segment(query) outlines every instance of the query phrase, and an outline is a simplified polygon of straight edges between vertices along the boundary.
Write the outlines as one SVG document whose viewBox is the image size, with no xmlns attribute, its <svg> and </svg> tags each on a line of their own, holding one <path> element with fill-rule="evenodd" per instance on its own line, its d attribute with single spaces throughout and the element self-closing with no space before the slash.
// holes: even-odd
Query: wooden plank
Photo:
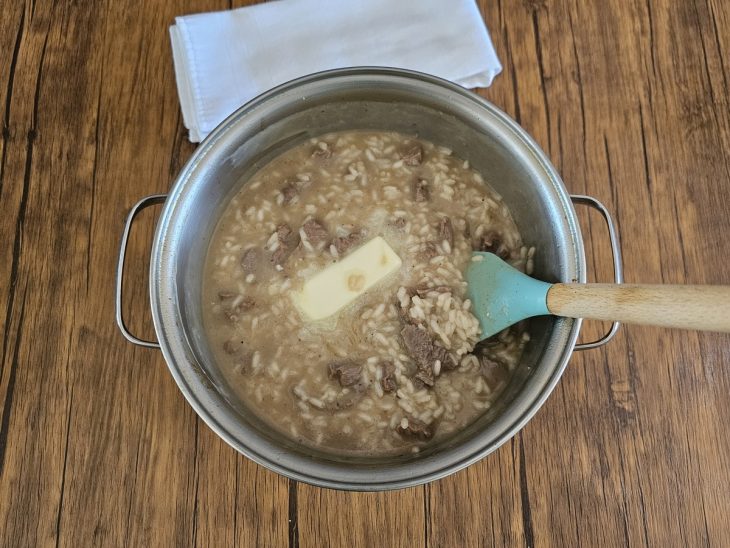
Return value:
<svg viewBox="0 0 730 548">
<path fill-rule="evenodd" d="M 30 545 L 52 541 L 55 535 L 65 443 L 68 424 L 65 414 L 70 400 L 66 391 L 67 365 L 70 356 L 72 315 L 69 310 L 59 306 L 56 313 L 49 313 L 49 302 L 63 302 L 73 306 L 80 282 L 79 278 L 65 278 L 63 271 L 51 265 L 63 264 L 71 270 L 84 267 L 82 256 L 72 242 L 83 221 L 81 215 L 60 217 L 64 199 L 74 200 L 80 192 L 75 188 L 54 186 L 50 166 L 54 161 L 52 143 L 61 136 L 51 133 L 42 100 L 54 70 L 63 63 L 53 48 L 51 4 L 23 5 L 8 85 L 3 157 L 2 210 L 4 240 L 12 250 L 12 259 L 2 267 L 9 291 L 7 295 L 0 391 L 2 418 L 0 427 L 0 508 L 16 508 L 21 511 L 3 512 L 0 523 L 3 538 Z M 71 130 L 81 137 L 93 122 L 93 117 L 83 117 L 72 123 Z M 78 45 L 82 56 L 87 45 L 82 40 Z"/>
<path fill-rule="evenodd" d="M 425 510 L 428 501 L 424 499 L 424 488 L 421 487 L 385 493 L 351 493 L 317 488 L 305 485 L 299 485 L 298 504 L 298 513 L 299 545 L 303 547 L 315 547 L 320 545 L 361 547 L 378 546 L 401 546 L 406 547 L 423 545 L 426 533 Z"/>
</svg>

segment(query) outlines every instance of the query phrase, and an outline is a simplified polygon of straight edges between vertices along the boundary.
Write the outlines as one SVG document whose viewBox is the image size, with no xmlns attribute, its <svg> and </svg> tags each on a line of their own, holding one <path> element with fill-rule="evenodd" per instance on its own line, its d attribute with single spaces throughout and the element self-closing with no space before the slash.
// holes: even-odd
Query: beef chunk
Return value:
<svg viewBox="0 0 730 548">
<path fill-rule="evenodd" d="M 417 166 L 422 164 L 423 158 L 423 149 L 421 145 L 415 144 L 403 152 L 399 153 L 405 165 L 410 166 Z"/>
<path fill-rule="evenodd" d="M 314 219 L 310 219 L 301 226 L 308 240 L 313 247 L 320 248 L 329 241 L 329 233 L 322 223 Z"/>
<path fill-rule="evenodd" d="M 357 230 L 352 232 L 348 235 L 344 237 L 338 237 L 334 239 L 333 243 L 339 255 L 343 254 L 352 248 L 358 245 L 362 242 L 364 236 L 362 230 Z"/>
<path fill-rule="evenodd" d="M 473 353 L 476 357 L 479 363 L 479 372 L 486 382 L 490 390 L 495 390 L 503 383 L 507 381 L 509 377 L 509 371 L 505 364 L 498 358 L 494 357 L 495 350 L 497 350 L 500 345 L 504 344 L 515 335 L 509 331 L 515 327 L 513 326 L 479 342 L 474 348 Z"/>
<path fill-rule="evenodd" d="M 479 372 L 485 380 L 487 384 L 492 391 L 499 387 L 502 383 L 506 382 L 509 376 L 509 370 L 500 362 L 491 358 L 484 354 L 476 356 L 480 364 Z"/>
<path fill-rule="evenodd" d="M 417 388 L 430 388 L 434 386 L 435 382 L 433 370 L 432 367 L 428 369 L 420 369 L 414 374 L 413 379 L 414 385 Z"/>
<path fill-rule="evenodd" d="M 360 364 L 351 360 L 339 360 L 333 362 L 328 365 L 328 375 L 330 379 L 337 379 L 342 387 L 352 387 L 363 388 L 356 386 L 360 384 L 362 367 Z"/>
<path fill-rule="evenodd" d="M 299 237 L 298 232 L 293 232 L 288 224 L 281 224 L 276 228 L 277 239 L 279 244 L 276 250 L 272 253 L 271 262 L 275 265 L 283 265 L 299 244 Z"/>
<path fill-rule="evenodd" d="M 412 182 L 412 199 L 416 202 L 425 202 L 430 200 L 430 195 L 429 184 L 427 180 L 420 178 L 417 179 Z"/>
<path fill-rule="evenodd" d="M 489 252 L 495 254 L 503 259 L 507 259 L 510 255 L 510 251 L 499 236 L 495 233 L 491 232 L 478 238 L 473 247 L 475 251 Z"/>
<path fill-rule="evenodd" d="M 287 205 L 297 200 L 299 193 L 299 188 L 296 184 L 289 182 L 284 185 L 280 190 L 283 196 L 283 205 Z"/>
<path fill-rule="evenodd" d="M 289 239 L 293 234 L 293 232 L 288 224 L 283 223 L 276 227 L 276 232 L 277 236 L 280 241 L 285 241 Z"/>
<path fill-rule="evenodd" d="M 311 154 L 312 158 L 322 160 L 326 160 L 332 158 L 333 152 L 329 147 L 328 143 L 324 143 L 324 147 L 316 146 Z"/>
<path fill-rule="evenodd" d="M 433 342 L 426 331 L 415 326 L 407 325 L 401 331 L 401 335 L 404 341 L 406 348 L 411 356 L 419 366 L 426 366 L 431 367 L 433 363 L 431 356 L 433 346 Z"/>
<path fill-rule="evenodd" d="M 395 392 L 397 389 L 397 384 L 395 376 L 395 365 L 391 362 L 385 362 L 382 367 L 382 376 L 380 382 L 381 387 L 384 392 L 387 393 Z"/>
<path fill-rule="evenodd" d="M 449 217 L 442 217 L 439 223 L 438 231 L 440 240 L 442 242 L 447 241 L 450 247 L 453 248 L 454 242 L 454 235 L 452 223 Z"/>
<path fill-rule="evenodd" d="M 405 428 L 401 423 L 396 427 L 396 431 L 403 436 L 417 439 L 421 441 L 426 441 L 432 438 L 434 433 L 432 426 L 424 423 L 414 418 L 407 418 L 408 424 Z"/>
<path fill-rule="evenodd" d="M 404 341 L 406 348 L 411 356 L 417 364 L 420 370 L 428 371 L 432 369 L 436 360 L 440 360 L 442 369 L 449 370 L 456 368 L 457 365 L 447 350 L 433 341 L 429 335 L 425 330 L 413 325 L 407 325 L 401 331 L 401 335 Z"/>
<path fill-rule="evenodd" d="M 254 274 L 257 270 L 260 258 L 260 253 L 259 249 L 255 248 L 251 248 L 245 251 L 241 259 L 241 266 L 245 274 Z"/>
<path fill-rule="evenodd" d="M 281 266 L 284 264 L 295 248 L 283 245 L 280 245 L 272 254 L 271 261 L 274 265 Z"/>
</svg>

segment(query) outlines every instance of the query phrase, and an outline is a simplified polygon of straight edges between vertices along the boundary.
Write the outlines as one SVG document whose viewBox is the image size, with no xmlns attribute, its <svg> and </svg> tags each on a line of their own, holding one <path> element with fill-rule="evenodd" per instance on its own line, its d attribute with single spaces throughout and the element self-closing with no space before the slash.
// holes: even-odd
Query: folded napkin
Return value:
<svg viewBox="0 0 730 548">
<path fill-rule="evenodd" d="M 229 11 L 177 17 L 170 31 L 178 91 L 185 125 L 188 129 L 190 141 L 199 142 L 222 121 L 239 107 L 262 92 L 297 77 L 328 69 L 365 65 L 404 68 L 433 74 L 467 87 L 487 87 L 502 69 L 479 11 L 474 0 L 280 0 Z"/>
</svg>

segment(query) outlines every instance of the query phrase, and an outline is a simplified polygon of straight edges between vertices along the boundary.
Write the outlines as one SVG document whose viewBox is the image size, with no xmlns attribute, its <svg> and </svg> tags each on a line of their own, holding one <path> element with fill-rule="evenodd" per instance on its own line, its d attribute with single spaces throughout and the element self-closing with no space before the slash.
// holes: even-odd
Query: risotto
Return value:
<svg viewBox="0 0 730 548">
<path fill-rule="evenodd" d="M 221 371 L 247 407 L 272 426 L 301 443 L 342 454 L 389 455 L 416 451 L 465 427 L 487 410 L 508 382 L 529 335 L 516 327 L 480 342 L 480 327 L 471 310 L 463 274 L 474 250 L 495 252 L 520 270 L 531 272 L 534 249 L 525 247 L 506 206 L 477 172 L 447 149 L 397 132 L 350 132 L 330 133 L 292 148 L 270 162 L 244 184 L 226 208 L 212 238 L 206 260 L 203 287 L 204 327 Z M 401 261 L 398 268 L 327 319 L 313 321 L 304 314 L 294 297 L 309 279 L 353 253 L 377 236 L 383 239 Z"/>
</svg>

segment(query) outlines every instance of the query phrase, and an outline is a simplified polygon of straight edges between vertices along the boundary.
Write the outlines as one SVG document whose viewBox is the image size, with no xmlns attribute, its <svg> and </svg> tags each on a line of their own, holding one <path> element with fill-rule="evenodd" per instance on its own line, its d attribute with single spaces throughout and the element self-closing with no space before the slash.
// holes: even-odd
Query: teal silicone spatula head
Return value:
<svg viewBox="0 0 730 548">
<path fill-rule="evenodd" d="M 474 252 L 472 259 L 466 271 L 469 298 L 472 302 L 472 311 L 480 322 L 482 339 L 489 337 L 510 326 L 526 318 L 549 314 L 546 301 L 548 290 L 551 284 L 534 279 L 517 270 L 492 253 Z"/>
</svg>

